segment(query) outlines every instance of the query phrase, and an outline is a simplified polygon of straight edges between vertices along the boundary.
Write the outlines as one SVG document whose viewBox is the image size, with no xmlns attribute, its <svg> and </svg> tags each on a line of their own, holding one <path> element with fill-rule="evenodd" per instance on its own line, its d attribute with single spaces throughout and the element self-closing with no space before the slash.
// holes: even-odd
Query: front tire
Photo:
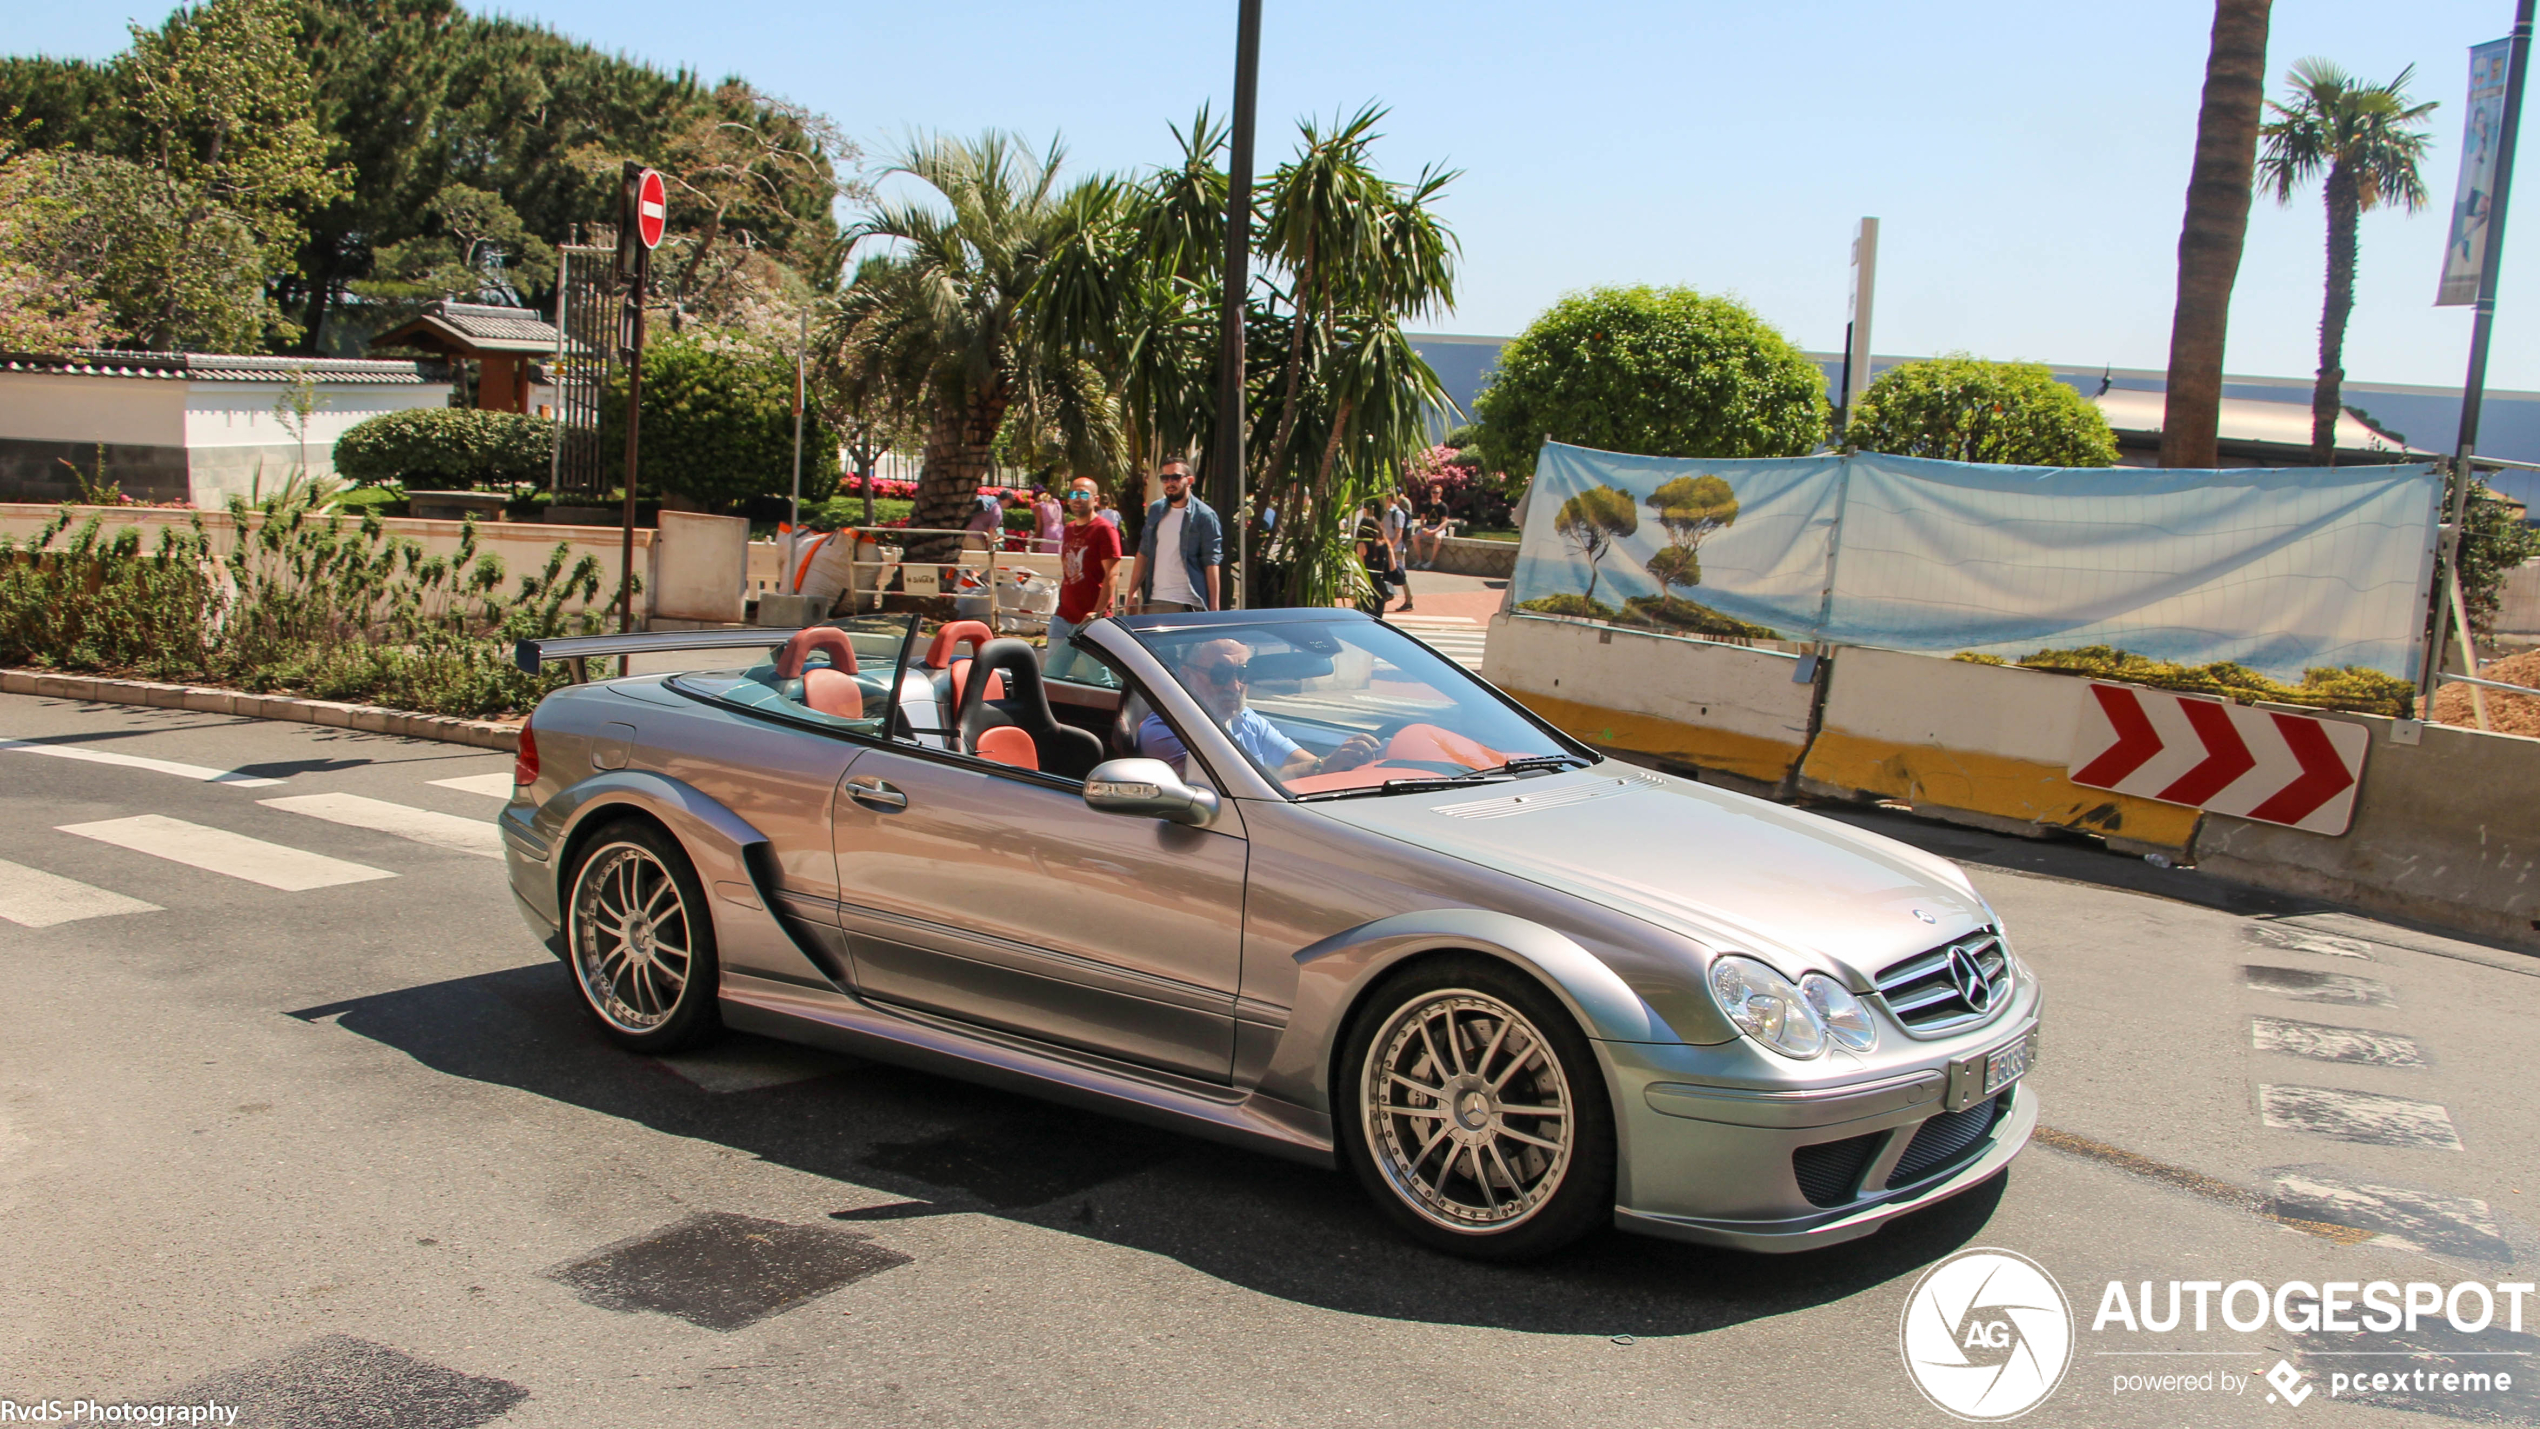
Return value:
<svg viewBox="0 0 2540 1429">
<path fill-rule="evenodd" d="M 1516 1260 L 1545 1255 L 1577 1239 L 1612 1216 L 1615 1145 L 1611 1110 L 1599 1064 L 1571 1014 L 1540 983 L 1497 960 L 1469 956 L 1418 963 L 1381 984 L 1352 1026 L 1335 1087 L 1335 1121 L 1344 1156 L 1376 1202 L 1412 1236 L 1435 1249 L 1474 1259 Z"/>
<path fill-rule="evenodd" d="M 694 869 L 674 840 L 648 822 L 620 821 L 602 829 L 582 847 L 567 886 L 566 952 L 584 1002 L 612 1040 L 630 1050 L 658 1055 L 693 1045 L 720 1029 L 716 1003 L 718 968 L 711 915 Z"/>
</svg>

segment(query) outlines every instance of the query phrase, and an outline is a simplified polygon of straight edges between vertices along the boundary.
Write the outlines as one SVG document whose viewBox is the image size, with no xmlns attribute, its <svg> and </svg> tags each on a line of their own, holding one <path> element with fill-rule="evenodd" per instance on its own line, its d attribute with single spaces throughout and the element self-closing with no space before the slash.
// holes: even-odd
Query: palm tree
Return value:
<svg viewBox="0 0 2540 1429">
<path fill-rule="evenodd" d="M 2161 464 L 2166 467 L 2202 468 L 2216 466 L 2221 376 L 2229 302 L 2243 248 L 2250 205 L 2257 135 L 2262 111 L 2265 56 L 2272 0 L 2216 0 L 2207 71 L 2178 259 L 2178 277 L 2162 431 Z"/>
<path fill-rule="evenodd" d="M 2438 106 L 2434 102 L 2412 105 L 2405 91 L 2414 67 L 2405 68 L 2387 85 L 2362 83 L 2323 59 L 2300 60 L 2289 73 L 2291 103 L 2268 103 L 2277 117 L 2262 128 L 2266 151 L 2259 166 L 2260 180 L 2273 188 L 2279 203 L 2289 203 L 2296 188 L 2325 171 L 2324 198 L 2327 214 L 2327 275 L 2313 407 L 2312 458 L 2318 466 L 2332 463 L 2335 426 L 2341 411 L 2342 345 L 2352 306 L 2360 214 L 2391 202 L 2412 213 L 2427 201 L 2419 167 L 2431 133 L 2413 124 Z"/>
<path fill-rule="evenodd" d="M 1058 179 L 1064 150 L 1057 142 L 1036 158 L 1009 135 L 992 131 L 974 140 L 937 137 L 913 142 L 888 172 L 916 179 L 934 190 L 942 205 L 886 201 L 848 231 L 853 240 L 889 239 L 893 251 L 863 260 L 829 312 L 829 343 L 837 352 L 837 393 L 847 403 L 873 402 L 924 433 L 922 470 L 913 525 L 940 529 L 962 525 L 974 494 L 993 469 L 992 448 L 1011 420 L 1031 447 L 1051 449 L 1074 470 L 1105 474 L 1119 464 L 1117 409 L 1097 367 L 1082 352 L 1053 339 L 1034 305 L 1045 266 L 1083 232 L 1108 222 L 1118 206 L 1114 181 L 1094 178 L 1062 191 Z M 916 542 L 930 558 L 950 540 Z"/>
</svg>

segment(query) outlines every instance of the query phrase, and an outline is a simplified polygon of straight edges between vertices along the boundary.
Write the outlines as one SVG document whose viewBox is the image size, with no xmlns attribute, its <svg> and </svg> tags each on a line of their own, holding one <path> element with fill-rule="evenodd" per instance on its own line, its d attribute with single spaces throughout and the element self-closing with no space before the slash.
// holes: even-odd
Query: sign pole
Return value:
<svg viewBox="0 0 2540 1429">
<path fill-rule="evenodd" d="M 628 374 L 623 502 L 621 516 L 621 589 L 619 595 L 619 633 L 631 633 L 634 582 L 633 563 L 645 322 L 644 302 L 648 291 L 650 254 L 663 238 L 666 226 L 666 189 L 659 172 L 628 162 L 624 165 L 617 261 L 619 278 L 624 282 L 622 316 Z M 620 675 L 628 674 L 628 657 L 620 656 Z"/>
<path fill-rule="evenodd" d="M 1851 319 L 1847 327 L 1845 388 L 1841 401 L 1847 426 L 1871 380 L 1872 323 L 1879 228 L 1878 217 L 1861 218 L 1852 247 L 1853 290 L 1850 296 Z"/>
<path fill-rule="evenodd" d="M 2443 567 L 2456 575 L 2472 473 L 2470 463 L 2478 435 L 2515 154 L 2534 19 L 2535 0 L 2519 0 L 2511 38 L 2505 97 L 2496 148 L 2496 173 L 2484 233 L 2469 357 L 2444 536 Z M 2421 719 L 2429 716 L 2452 613 L 2439 588 L 2435 595 L 2430 639 L 2420 674 L 2416 714 Z M 2469 631 L 2460 631 L 2465 648 L 2469 643 Z"/>
<path fill-rule="evenodd" d="M 1262 0 L 1240 0 L 1231 139 L 1226 243 L 1222 279 L 1220 377 L 1217 410 L 1216 450 L 1211 463 L 1220 513 L 1234 528 L 1234 562 L 1221 581 L 1221 606 L 1230 609 L 1246 606 L 1242 584 L 1249 578 L 1249 522 L 1245 512 L 1245 424 L 1247 414 L 1245 368 L 1245 311 L 1249 284 L 1254 138 Z M 1294 521 L 1296 513 L 1282 512 L 1282 526 Z"/>
</svg>

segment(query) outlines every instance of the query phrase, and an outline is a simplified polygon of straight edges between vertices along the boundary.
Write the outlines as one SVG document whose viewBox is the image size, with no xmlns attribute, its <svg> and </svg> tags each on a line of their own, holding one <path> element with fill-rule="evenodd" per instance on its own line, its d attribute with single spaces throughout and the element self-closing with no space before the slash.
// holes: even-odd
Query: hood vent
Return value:
<svg viewBox="0 0 2540 1429">
<path fill-rule="evenodd" d="M 1527 793 L 1482 800 L 1434 806 L 1434 812 L 1451 817 L 1467 819 L 1495 819 L 1523 814 L 1537 810 L 1571 805 L 1624 792 L 1646 781 L 1633 778 L 1615 778 L 1537 793 Z"/>
</svg>

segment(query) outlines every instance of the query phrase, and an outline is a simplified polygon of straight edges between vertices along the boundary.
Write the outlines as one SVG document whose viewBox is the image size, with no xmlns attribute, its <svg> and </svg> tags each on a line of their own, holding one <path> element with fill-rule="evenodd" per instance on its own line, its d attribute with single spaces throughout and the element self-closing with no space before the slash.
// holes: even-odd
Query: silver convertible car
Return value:
<svg viewBox="0 0 2540 1429">
<path fill-rule="evenodd" d="M 1409 1234 L 1447 1252 L 1492 1259 L 1540 1255 L 1609 1220 L 1627 1230 L 1764 1252 L 1840 1243 L 1992 1177 L 2030 1137 L 2041 990 L 1986 904 L 1954 864 L 1827 819 L 1600 757 L 1401 630 L 1347 610 L 1269 610 L 1107 618 L 1050 653 L 972 623 L 873 615 L 782 633 L 754 665 L 571 684 L 546 698 L 521 734 L 514 797 L 500 817 L 512 890 L 529 925 L 570 967 L 592 1015 L 626 1049 L 662 1053 L 728 1027 L 924 1068 L 1349 1170 Z M 523 663 L 715 647 L 755 633 L 723 631 L 525 642 Z"/>
</svg>

